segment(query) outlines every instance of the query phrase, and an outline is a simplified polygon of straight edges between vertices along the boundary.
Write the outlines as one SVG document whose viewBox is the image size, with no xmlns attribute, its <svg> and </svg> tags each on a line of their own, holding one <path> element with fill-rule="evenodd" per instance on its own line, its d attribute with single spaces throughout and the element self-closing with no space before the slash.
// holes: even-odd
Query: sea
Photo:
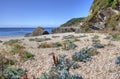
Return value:
<svg viewBox="0 0 120 79">
<path fill-rule="evenodd" d="M 20 28 L 12 28 L 14 27 L 10 28 L 2 28 L 4 27 L 0 28 L 0 36 L 23 36 L 28 33 L 32 33 L 35 29 L 36 28 L 30 28 L 32 27 L 28 28 L 29 27 L 25 28 L 21 27 L 23 28 L 18 27 Z M 48 31 L 50 34 L 53 28 L 51 27 L 49 27 L 45 28 L 47 27 L 43 28 Z"/>
</svg>

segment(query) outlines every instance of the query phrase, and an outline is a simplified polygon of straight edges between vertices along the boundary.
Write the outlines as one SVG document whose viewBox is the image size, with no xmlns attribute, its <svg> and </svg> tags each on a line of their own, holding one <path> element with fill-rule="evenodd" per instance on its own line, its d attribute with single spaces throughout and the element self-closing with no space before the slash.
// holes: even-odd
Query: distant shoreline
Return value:
<svg viewBox="0 0 120 79">
<path fill-rule="evenodd" d="M 19 28 L 21 27 L 13 27 L 15 28 L 11 27 L 13 28 L 9 27 L 0 27 L 0 37 L 8 37 L 21 36 L 25 36 L 25 34 L 30 33 L 31 33 L 36 29 L 32 27 L 31 28 L 25 27 L 23 27 Z M 52 29 L 54 29 L 54 27 L 47 27 L 49 28 L 45 27 L 43 28 L 51 34 Z"/>
</svg>

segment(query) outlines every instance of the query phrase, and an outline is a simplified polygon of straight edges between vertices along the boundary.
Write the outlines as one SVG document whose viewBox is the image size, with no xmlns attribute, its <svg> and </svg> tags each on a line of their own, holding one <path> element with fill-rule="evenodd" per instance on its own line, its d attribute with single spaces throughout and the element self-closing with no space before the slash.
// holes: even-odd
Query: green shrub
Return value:
<svg viewBox="0 0 120 79">
<path fill-rule="evenodd" d="M 29 41 L 33 41 L 40 42 L 51 40 L 51 38 L 32 38 L 30 39 L 29 40 Z"/>
<path fill-rule="evenodd" d="M 50 48 L 61 47 L 63 45 L 59 42 L 51 43 L 43 42 L 45 43 L 41 43 L 38 47 L 39 48 Z"/>
<path fill-rule="evenodd" d="M 0 67 L 1 67 L 2 63 L 5 68 L 9 67 L 7 66 L 15 65 L 16 61 L 17 60 L 11 59 L 9 59 L 4 57 L 4 59 L 3 57 L 1 61 L 0 59 Z M 0 68 L 0 70 L 1 70 L 1 69 Z"/>
<path fill-rule="evenodd" d="M 25 72 L 25 71 L 20 68 L 16 69 L 12 68 L 8 68 L 4 70 L 4 75 L 5 79 L 20 79 Z"/>
<path fill-rule="evenodd" d="M 111 40 L 116 41 L 120 41 L 120 36 L 116 37 L 115 37 Z"/>
<path fill-rule="evenodd" d="M 87 36 L 88 35 L 84 34 L 79 36 L 80 38 L 87 37 Z"/>
<path fill-rule="evenodd" d="M 49 71 L 48 73 L 43 73 L 45 74 L 38 78 L 39 79 L 83 79 L 81 75 L 79 74 L 73 74 L 69 73 L 69 68 L 77 69 L 76 68 L 78 67 L 76 62 L 73 61 L 66 58 L 66 55 L 59 55 L 58 59 L 57 63 L 58 61 L 57 65 L 52 65 L 52 66 Z M 55 58 L 54 61 L 56 61 Z"/>
<path fill-rule="evenodd" d="M 69 42 L 64 42 L 63 45 L 63 49 L 65 50 L 69 50 L 74 49 L 78 46 L 72 42 L 68 41 Z"/>
<path fill-rule="evenodd" d="M 84 62 L 91 61 L 92 58 L 90 57 L 96 55 L 98 53 L 94 48 L 90 48 L 86 47 L 84 48 L 79 52 L 74 52 L 76 53 L 72 55 L 72 59 L 75 61 L 79 61 Z"/>
<path fill-rule="evenodd" d="M 22 52 L 20 51 L 25 49 L 25 47 L 23 46 L 18 44 L 14 44 L 16 45 L 13 45 L 13 47 L 11 51 L 10 50 L 10 54 L 12 54 L 12 55 Z"/>
<path fill-rule="evenodd" d="M 100 37 L 96 35 L 93 37 L 92 38 L 92 42 L 93 42 L 92 46 L 95 48 L 104 48 L 104 45 L 100 43 L 100 40 L 98 38 Z"/>
<path fill-rule="evenodd" d="M 52 38 L 59 38 L 61 36 L 52 36 Z"/>
<path fill-rule="evenodd" d="M 15 40 L 10 40 L 3 43 L 3 44 L 12 45 L 16 43 L 20 43 L 21 41 L 17 39 Z"/>
<path fill-rule="evenodd" d="M 120 66 L 120 56 L 118 56 L 115 61 L 115 65 L 116 64 Z"/>
<path fill-rule="evenodd" d="M 34 55 L 26 51 L 23 51 L 20 56 L 21 57 L 21 61 L 23 61 L 23 62 L 29 59 L 31 60 L 34 59 Z"/>
<path fill-rule="evenodd" d="M 68 70 L 63 69 L 62 71 L 59 72 L 61 73 L 57 72 L 53 73 L 54 71 L 53 72 L 45 73 L 43 74 L 45 75 L 41 75 L 43 76 L 36 79 L 83 79 L 81 75 L 79 74 L 72 74 L 67 71 Z"/>
<path fill-rule="evenodd" d="M 74 35 L 70 35 L 66 36 L 63 36 L 63 39 L 73 39 L 74 37 Z"/>
</svg>

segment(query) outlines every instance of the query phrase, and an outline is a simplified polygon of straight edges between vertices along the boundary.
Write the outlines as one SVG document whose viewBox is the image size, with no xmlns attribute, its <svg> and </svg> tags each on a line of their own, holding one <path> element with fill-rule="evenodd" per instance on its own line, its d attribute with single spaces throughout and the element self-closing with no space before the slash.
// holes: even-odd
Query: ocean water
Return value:
<svg viewBox="0 0 120 79">
<path fill-rule="evenodd" d="M 0 36 L 23 36 L 27 33 L 30 33 L 34 31 L 36 29 L 34 28 L 0 28 Z M 50 33 L 52 32 L 50 31 L 54 28 L 43 28 L 46 30 Z"/>
</svg>

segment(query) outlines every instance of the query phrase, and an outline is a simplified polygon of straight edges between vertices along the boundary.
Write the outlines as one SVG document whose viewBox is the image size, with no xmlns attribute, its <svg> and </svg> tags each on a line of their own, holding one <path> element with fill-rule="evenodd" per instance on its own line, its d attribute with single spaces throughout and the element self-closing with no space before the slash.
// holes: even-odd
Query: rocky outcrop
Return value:
<svg viewBox="0 0 120 79">
<path fill-rule="evenodd" d="M 25 36 L 25 37 L 36 36 L 49 34 L 50 33 L 43 28 L 39 26 L 31 33 L 27 33 Z"/>
<path fill-rule="evenodd" d="M 90 10 L 90 12 L 88 16 L 88 17 L 85 18 L 84 21 L 82 28 L 82 30 L 87 29 L 87 31 L 90 30 L 94 32 L 95 31 L 103 31 L 105 30 L 110 31 L 114 31 L 112 30 L 117 31 L 119 30 L 120 16 L 120 0 L 94 0 L 94 1 Z"/>
<path fill-rule="evenodd" d="M 60 28 L 56 28 L 52 30 L 52 33 L 63 33 L 70 32 L 81 33 L 82 32 L 80 28 L 78 27 L 58 27 Z"/>
</svg>

